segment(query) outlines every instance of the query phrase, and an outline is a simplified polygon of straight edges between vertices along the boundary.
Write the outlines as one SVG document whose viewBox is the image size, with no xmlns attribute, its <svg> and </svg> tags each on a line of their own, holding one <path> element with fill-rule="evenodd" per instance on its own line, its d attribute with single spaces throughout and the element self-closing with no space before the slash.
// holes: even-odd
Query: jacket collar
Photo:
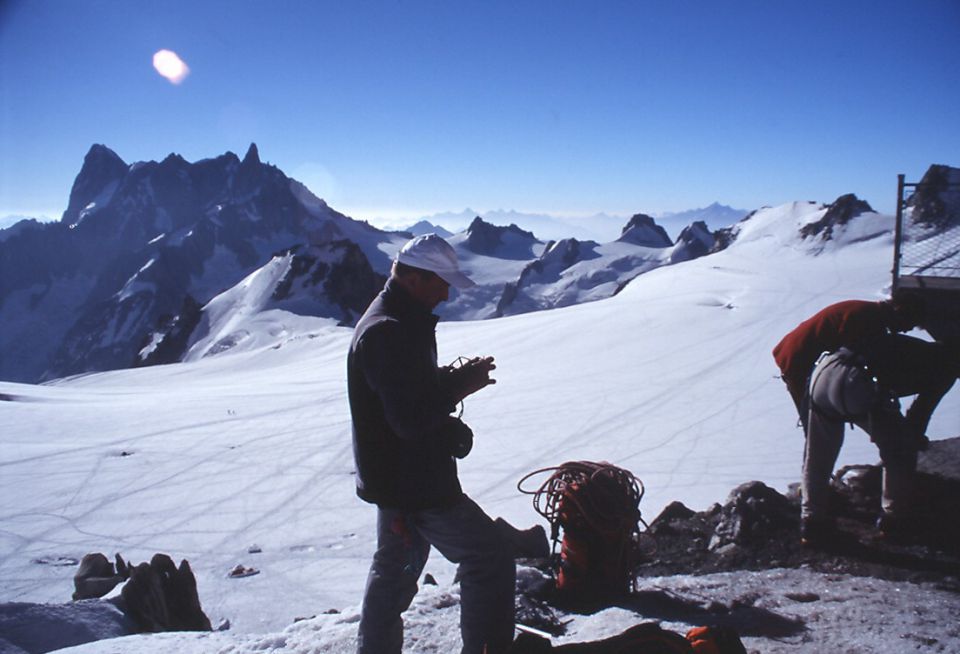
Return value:
<svg viewBox="0 0 960 654">
<path fill-rule="evenodd" d="M 431 328 L 436 326 L 440 318 L 417 301 L 398 283 L 389 277 L 382 293 L 383 300 L 386 308 L 391 313 L 402 319 L 407 319 L 428 324 Z"/>
</svg>

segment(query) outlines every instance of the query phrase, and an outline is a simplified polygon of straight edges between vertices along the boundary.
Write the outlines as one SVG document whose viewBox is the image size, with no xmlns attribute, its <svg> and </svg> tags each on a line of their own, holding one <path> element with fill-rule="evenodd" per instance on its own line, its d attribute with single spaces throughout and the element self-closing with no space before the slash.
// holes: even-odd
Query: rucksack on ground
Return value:
<svg viewBox="0 0 960 654">
<path fill-rule="evenodd" d="M 550 522 L 555 553 L 559 543 L 559 555 L 555 557 L 556 588 L 561 593 L 583 601 L 623 595 L 635 590 L 635 569 L 640 560 L 640 525 L 642 521 L 639 505 L 643 495 L 643 484 L 631 473 L 606 462 L 575 461 L 533 472 L 518 483 L 520 491 L 533 495 L 534 508 Z M 537 490 L 523 490 L 523 482 L 541 473 L 551 473 L 548 478 Z"/>
</svg>

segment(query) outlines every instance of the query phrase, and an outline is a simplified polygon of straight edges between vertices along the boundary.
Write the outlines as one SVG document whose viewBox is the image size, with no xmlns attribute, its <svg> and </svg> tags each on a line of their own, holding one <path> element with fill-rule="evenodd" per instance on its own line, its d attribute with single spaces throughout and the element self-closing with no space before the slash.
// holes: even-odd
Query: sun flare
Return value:
<svg viewBox="0 0 960 654">
<path fill-rule="evenodd" d="M 189 67 L 186 64 L 175 52 L 165 49 L 161 49 L 154 54 L 153 59 L 153 65 L 159 74 L 174 84 L 179 84 L 186 78 L 190 71 Z"/>
</svg>

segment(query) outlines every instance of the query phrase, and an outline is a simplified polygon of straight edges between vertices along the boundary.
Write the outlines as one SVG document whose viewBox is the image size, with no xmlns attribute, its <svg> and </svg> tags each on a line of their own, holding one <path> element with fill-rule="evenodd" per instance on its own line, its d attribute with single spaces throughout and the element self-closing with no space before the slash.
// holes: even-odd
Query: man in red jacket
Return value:
<svg viewBox="0 0 960 654">
<path fill-rule="evenodd" d="M 897 294 L 893 299 L 876 302 L 849 300 L 830 305 L 796 327 L 779 342 L 772 352 L 800 415 L 806 437 L 802 481 L 801 538 L 805 544 L 816 545 L 826 542 L 835 530 L 827 505 L 830 476 L 842 443 L 844 423 L 851 422 L 863 428 L 879 448 L 884 470 L 882 513 L 878 526 L 888 534 L 904 527 L 917 451 L 927 444 L 925 432 L 936 405 L 954 383 L 958 367 L 942 345 L 898 334 L 920 325 L 923 315 L 923 303 L 915 296 Z M 901 412 L 898 397 L 918 395 L 904 416 Z"/>
</svg>

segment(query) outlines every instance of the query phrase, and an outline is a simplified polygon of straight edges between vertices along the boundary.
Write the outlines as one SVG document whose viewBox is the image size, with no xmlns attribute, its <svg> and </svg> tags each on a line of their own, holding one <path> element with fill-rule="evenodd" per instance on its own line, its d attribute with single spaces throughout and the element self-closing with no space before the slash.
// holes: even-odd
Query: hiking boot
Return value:
<svg viewBox="0 0 960 654">
<path fill-rule="evenodd" d="M 800 532 L 802 546 L 810 548 L 822 548 L 836 543 L 838 533 L 834 519 L 807 517 L 801 519 Z"/>
<path fill-rule="evenodd" d="M 516 557 L 525 558 L 545 558 L 550 556 L 551 550 L 544 528 L 540 525 L 536 525 L 528 529 L 522 530 L 516 528 L 501 517 L 494 520 L 502 536 L 513 546 Z"/>
<path fill-rule="evenodd" d="M 886 513 L 882 513 L 878 519 L 876 525 L 880 537 L 892 543 L 902 544 L 911 542 L 915 540 L 917 536 L 916 521 L 910 517 Z"/>
</svg>

